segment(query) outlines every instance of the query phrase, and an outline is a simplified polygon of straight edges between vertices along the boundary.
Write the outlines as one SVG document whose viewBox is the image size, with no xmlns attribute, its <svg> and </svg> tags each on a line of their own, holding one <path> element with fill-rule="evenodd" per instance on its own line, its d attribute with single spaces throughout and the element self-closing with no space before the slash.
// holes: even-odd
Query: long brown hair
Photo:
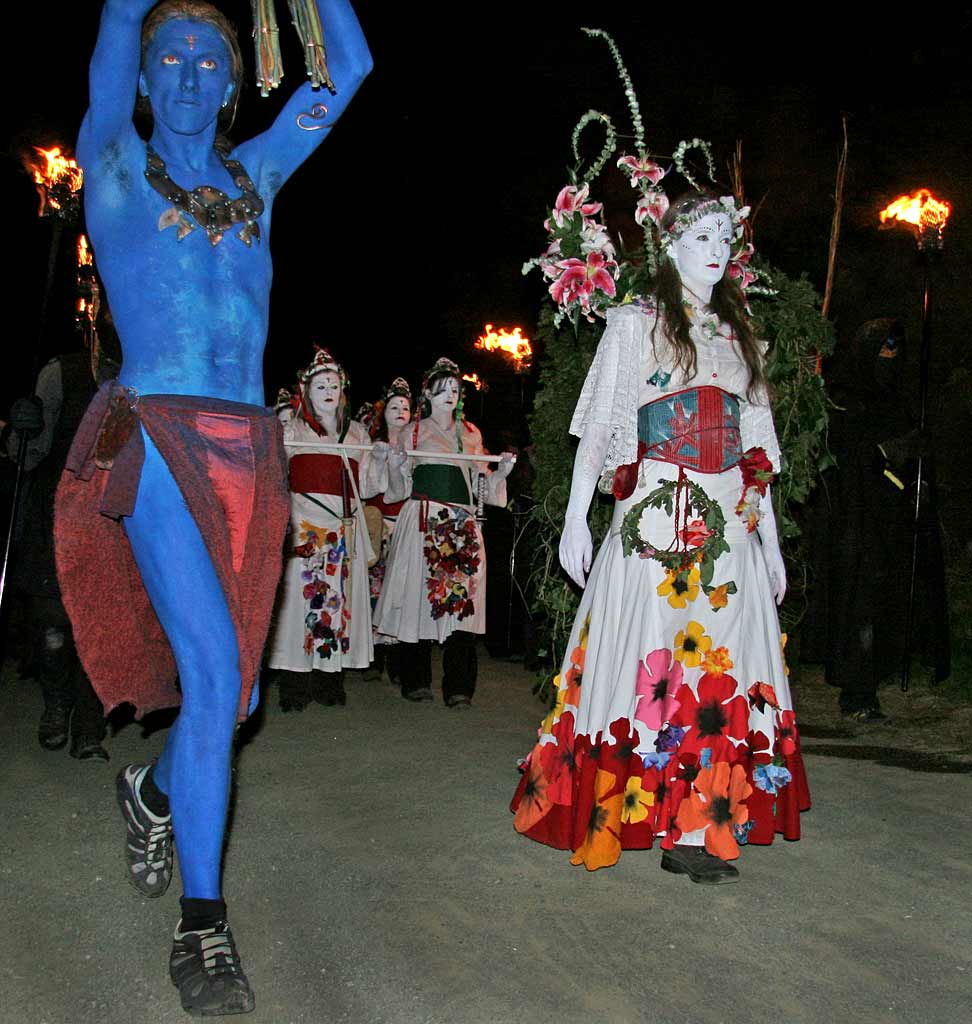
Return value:
<svg viewBox="0 0 972 1024">
<path fill-rule="evenodd" d="M 687 381 L 693 379 L 697 371 L 697 351 L 690 335 L 690 321 L 685 310 L 682 282 L 675 264 L 664 253 L 660 259 L 652 290 L 663 329 L 675 352 L 675 369 L 681 372 Z M 767 384 L 764 361 L 750 323 L 742 289 L 727 273 L 713 286 L 709 307 L 722 323 L 727 324 L 749 373 L 747 397 L 751 399 Z M 713 193 L 691 192 L 684 195 L 671 205 L 661 222 L 661 232 L 663 239 L 678 218 L 691 213 L 704 204 L 719 200 Z"/>
</svg>

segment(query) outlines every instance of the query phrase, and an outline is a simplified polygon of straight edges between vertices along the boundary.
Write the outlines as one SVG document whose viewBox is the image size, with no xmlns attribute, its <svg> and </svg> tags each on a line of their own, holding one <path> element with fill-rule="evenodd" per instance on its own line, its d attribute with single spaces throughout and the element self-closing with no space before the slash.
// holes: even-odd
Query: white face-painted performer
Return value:
<svg viewBox="0 0 972 1024">
<path fill-rule="evenodd" d="M 375 460 L 388 462 L 388 483 L 394 478 L 404 488 L 405 443 L 412 410 L 412 393 L 408 381 L 398 376 L 384 389 L 376 402 L 365 403 L 355 417 L 366 426 L 375 444 Z M 385 493 L 377 494 L 366 502 L 365 512 L 373 548 L 377 557 L 368 570 L 372 612 L 376 606 L 382 590 L 391 542 L 404 499 L 404 489 L 396 497 L 386 484 Z M 374 630 L 374 662 L 363 678 L 369 681 L 380 680 L 386 670 L 393 685 L 401 685 L 397 640 Z"/>
<path fill-rule="evenodd" d="M 474 514 L 480 475 L 484 478 L 486 504 L 506 504 L 506 479 L 513 465 L 511 453 L 504 453 L 503 460 L 491 471 L 486 463 L 410 458 L 406 469 L 411 497 L 402 508 L 390 548 L 385 576 L 374 619 L 377 632 L 400 641 L 403 697 L 415 701 L 432 700 L 430 646 L 421 641 L 443 642 L 443 699 L 449 707 L 468 707 L 473 697 L 477 673 L 475 635 L 485 632 L 485 554 L 482 532 Z M 412 431 L 404 431 L 412 449 L 442 455 L 486 455 L 479 429 L 463 419 L 461 374 L 457 364 L 443 357 L 424 375 L 419 412 Z"/>
<path fill-rule="evenodd" d="M 312 446 L 290 448 L 291 536 L 267 658 L 268 665 L 278 673 L 281 709 L 300 712 L 312 700 L 325 705 L 345 704 L 344 668 L 365 669 L 372 659 L 371 622 L 368 577 L 371 549 L 361 501 L 383 490 L 386 453 L 313 450 L 314 442 L 369 445 L 368 429 L 348 415 L 348 381 L 343 369 L 325 349 L 318 349 L 310 365 L 300 372 L 296 414 L 284 425 L 284 440 Z"/>
<path fill-rule="evenodd" d="M 768 484 L 781 465 L 767 390 L 763 346 L 754 338 L 740 289 L 727 273 L 734 244 L 742 237 L 742 215 L 732 200 L 693 192 L 671 205 L 661 223 L 662 253 L 650 303 L 613 307 L 569 429 L 580 438 L 560 551 L 562 565 L 584 592 L 559 675 L 557 699 L 526 766 L 515 802 L 517 830 L 536 840 L 575 852 L 572 862 L 593 869 L 614 864 L 624 849 L 663 845 L 662 868 L 704 883 L 734 882 L 740 843 L 770 843 L 776 832 L 799 838 L 799 812 L 809 806 L 775 607 L 785 594 L 786 580 Z M 616 498 L 612 524 L 594 563 L 587 514 L 597 481 Z"/>
</svg>

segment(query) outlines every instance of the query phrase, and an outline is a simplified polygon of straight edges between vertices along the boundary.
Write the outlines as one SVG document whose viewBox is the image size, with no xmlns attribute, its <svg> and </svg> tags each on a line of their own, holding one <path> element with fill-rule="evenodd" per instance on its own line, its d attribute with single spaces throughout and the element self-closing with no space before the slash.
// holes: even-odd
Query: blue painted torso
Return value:
<svg viewBox="0 0 972 1024">
<path fill-rule="evenodd" d="M 110 144 L 100 160 L 81 151 L 86 173 L 85 206 L 88 226 L 122 346 L 121 383 L 143 393 L 198 394 L 254 404 L 264 404 L 262 365 L 267 329 L 272 267 L 269 246 L 270 196 L 265 195 L 266 209 L 259 219 L 261 238 L 248 246 L 235 236 L 241 226 L 234 226 L 215 247 L 200 226 L 178 241 L 176 226 L 159 230 L 159 217 L 171 206 L 145 179 L 145 145 L 133 133 L 123 144 Z M 184 180 L 169 167 L 170 176 L 188 190 L 202 183 L 216 186 L 234 198 L 240 193 L 222 166 L 215 160 L 205 182 Z"/>
</svg>

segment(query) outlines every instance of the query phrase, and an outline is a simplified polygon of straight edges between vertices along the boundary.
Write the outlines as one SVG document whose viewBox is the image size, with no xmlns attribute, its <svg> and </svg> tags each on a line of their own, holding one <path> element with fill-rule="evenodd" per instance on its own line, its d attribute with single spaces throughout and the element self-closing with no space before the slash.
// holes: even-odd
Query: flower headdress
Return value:
<svg viewBox="0 0 972 1024">
<path fill-rule="evenodd" d="M 315 354 L 310 364 L 298 373 L 298 379 L 303 385 L 313 377 L 322 372 L 334 372 L 339 378 L 341 391 L 349 391 L 350 381 L 344 369 L 334 358 L 328 350 L 315 344 Z"/>
<path fill-rule="evenodd" d="M 666 250 L 697 222 L 711 214 L 722 214 L 732 222 L 734 242 L 738 242 L 744 235 L 744 222 L 751 210 L 748 206 L 736 209 L 735 197 L 730 195 L 712 199 L 693 206 L 690 202 L 685 203 L 685 212 L 679 212 L 680 203 L 676 202 L 672 209 L 674 216 L 669 218 L 669 225 L 660 229 L 661 249 Z"/>
<path fill-rule="evenodd" d="M 412 398 L 412 394 L 411 389 L 407 381 L 402 377 L 398 377 L 383 391 L 380 401 L 384 404 L 393 397 L 405 397 L 411 404 Z"/>
<path fill-rule="evenodd" d="M 278 391 L 274 407 L 274 412 L 279 413 L 285 408 L 289 408 L 293 409 L 295 406 L 295 396 L 285 388 L 281 387 Z"/>
<path fill-rule="evenodd" d="M 446 357 L 440 357 L 423 375 L 421 385 L 420 400 L 416 413 L 413 432 L 413 447 L 417 445 L 419 425 L 421 419 L 431 414 L 431 401 L 432 393 L 430 385 L 433 378 L 444 376 L 453 377 L 459 382 L 459 396 L 454 415 L 456 424 L 458 452 L 463 452 L 462 434 L 463 428 L 464 387 L 462 383 L 462 374 L 458 364 Z"/>
<path fill-rule="evenodd" d="M 339 439 L 343 441 L 349 422 L 346 410 L 350 385 L 350 381 L 343 367 L 338 363 L 327 349 L 315 345 L 315 354 L 310 364 L 298 373 L 298 392 L 296 406 L 296 413 L 309 424 L 316 433 L 323 435 L 325 432 L 314 415 L 308 397 L 308 385 L 313 378 L 323 372 L 332 372 L 338 377 L 341 393 L 341 399 L 338 412 L 338 427 Z"/>
<path fill-rule="evenodd" d="M 618 259 L 606 227 L 598 217 L 603 205 L 590 199 L 590 186 L 616 150 L 616 131 L 609 115 L 590 110 L 578 122 L 572 136 L 572 149 L 576 164 L 570 173 L 571 183 L 561 190 L 545 224 L 550 240 L 544 254 L 523 264 L 523 274 L 538 266 L 549 283 L 548 290 L 558 308 L 554 320 L 557 325 L 566 314 L 575 322 L 580 314 L 593 323 L 594 315 L 603 316 L 608 307 L 633 300 L 648 292 L 663 250 L 698 218 L 718 208 L 730 216 L 735 230 L 735 247 L 726 272 L 745 290 L 758 276 L 749 264 L 755 250 L 744 238 L 744 222 L 749 207 L 736 208 L 734 196 L 714 200 L 711 208 L 697 208 L 683 224 L 676 220 L 677 231 L 660 236 L 660 225 L 671 204 L 660 182 L 673 167 L 693 189 L 702 190 L 685 158 L 691 150 L 698 150 L 704 158 L 708 180 L 715 181 L 715 168 L 709 144 L 698 138 L 681 141 L 665 168 L 647 150 L 641 113 L 634 87 L 614 40 L 604 30 L 583 28 L 585 34 L 603 39 L 609 48 L 622 81 L 632 120 L 636 154 L 623 154 L 616 163 L 629 177 L 631 185 L 638 193 L 634 216 L 644 235 L 642 252 L 632 260 Z M 584 172 L 578 144 L 582 131 L 593 122 L 606 132 L 602 151 Z"/>
</svg>

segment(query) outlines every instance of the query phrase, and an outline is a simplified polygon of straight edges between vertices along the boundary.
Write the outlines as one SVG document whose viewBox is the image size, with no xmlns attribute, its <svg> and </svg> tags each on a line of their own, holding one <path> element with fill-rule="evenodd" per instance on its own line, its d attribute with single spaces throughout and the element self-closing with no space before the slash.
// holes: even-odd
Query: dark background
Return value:
<svg viewBox="0 0 972 1024">
<path fill-rule="evenodd" d="M 272 238 L 275 266 L 266 372 L 268 398 L 310 359 L 312 342 L 326 344 L 349 368 L 355 406 L 399 373 L 417 385 L 423 369 L 444 353 L 493 382 L 491 394 L 471 401 L 472 416 L 494 430 L 520 412 L 521 390 L 501 358 L 472 351 L 485 322 L 533 330 L 543 289 L 539 272 L 523 279 L 519 267 L 545 245 L 542 218 L 566 179 L 571 128 L 589 107 L 609 112 L 622 134 L 631 132 L 623 92 L 605 44 L 582 35 L 579 25 L 601 26 L 615 36 L 638 90 L 650 148 L 670 154 L 681 138 L 711 139 L 725 185 L 728 159 L 741 138 L 747 199 L 763 203 L 755 222 L 755 246 L 789 274 L 804 271 L 823 288 L 843 112 L 849 114 L 850 158 L 844 225 L 832 312 L 840 338 L 874 315 L 902 315 L 916 339 L 921 280 L 909 232 L 877 230 L 877 211 L 898 195 L 924 185 L 953 202 L 944 260 L 937 273 L 932 378 L 936 410 L 970 365 L 968 343 L 972 105 L 972 14 L 928 3 L 910 20 L 849 12 L 849 5 L 700 7 L 568 4 L 398 5 L 360 0 L 356 6 L 375 57 L 375 70 L 322 149 L 297 173 L 276 202 Z M 97 30 L 100 3 L 81 2 L 72 7 L 10 6 L 7 29 L 24 61 L 8 75 L 4 178 L 7 267 L 3 275 L 6 368 L 0 384 L 0 416 L 11 398 L 29 388 L 34 359 L 73 347 L 73 245 L 65 245 L 48 330 L 38 339 L 38 314 L 51 229 L 37 219 L 34 186 L 19 167 L 18 154 L 26 143 L 73 142 L 86 102 L 86 68 Z M 249 2 L 222 2 L 242 32 L 248 82 L 233 135 L 242 139 L 264 128 L 305 72 L 283 2 L 278 3 L 287 76 L 279 94 L 263 101 L 253 85 Z M 594 188 L 634 204 L 615 179 Z M 585 145 L 590 155 L 601 147 L 593 129 Z"/>
</svg>

